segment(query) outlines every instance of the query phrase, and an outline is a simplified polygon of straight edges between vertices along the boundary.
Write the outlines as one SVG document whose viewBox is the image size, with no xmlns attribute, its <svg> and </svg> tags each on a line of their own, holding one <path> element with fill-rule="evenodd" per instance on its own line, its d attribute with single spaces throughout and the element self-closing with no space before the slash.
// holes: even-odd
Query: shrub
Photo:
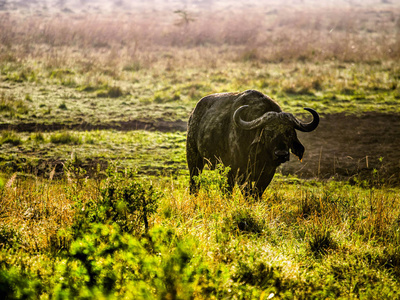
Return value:
<svg viewBox="0 0 400 300">
<path fill-rule="evenodd" d="M 117 224 L 93 224 L 88 229 L 85 235 L 73 242 L 67 255 L 67 260 L 57 266 L 57 272 L 63 280 L 57 280 L 53 293 L 56 299 L 62 295 L 71 298 L 78 297 L 84 293 L 89 298 L 96 298 L 100 296 L 109 296 L 113 294 L 123 298 L 132 299 L 190 299 L 195 294 L 203 293 L 207 295 L 210 291 L 207 286 L 212 286 L 211 271 L 208 266 L 194 255 L 197 245 L 188 239 L 182 240 L 171 229 L 165 228 L 157 228 L 150 230 L 148 235 L 140 240 L 133 237 L 129 234 L 123 232 Z"/>
<path fill-rule="evenodd" d="M 63 165 L 63 168 L 66 175 L 70 183 L 76 183 L 70 186 L 75 192 L 76 192 L 81 189 L 83 185 L 83 181 L 87 179 L 87 172 L 83 167 L 83 162 L 74 151 L 71 154 L 71 159 L 67 160 Z"/>
<path fill-rule="evenodd" d="M 242 52 L 241 52 L 239 56 L 239 60 L 247 62 L 250 61 L 257 61 L 261 59 L 261 56 L 258 49 L 256 48 L 248 48 L 250 49 L 246 49 Z"/>
<path fill-rule="evenodd" d="M 117 98 L 122 96 L 123 94 L 123 92 L 121 88 L 117 86 L 113 86 L 108 88 L 108 96 L 112 98 Z"/>
<path fill-rule="evenodd" d="M 158 201 L 161 197 L 161 193 L 155 190 L 151 184 L 144 184 L 135 179 L 133 173 L 128 171 L 126 174 L 115 173 L 108 169 L 107 173 L 107 177 L 103 182 L 103 187 L 100 188 L 100 197 L 97 199 L 90 199 L 85 202 L 78 200 L 76 204 L 76 211 L 75 220 L 72 227 L 74 236 L 81 236 L 89 226 L 90 223 L 101 223 L 105 224 L 112 223 L 118 224 L 123 232 L 135 233 L 139 234 L 144 226 L 146 233 L 149 228 L 149 217 L 154 214 L 158 206 Z"/>
<path fill-rule="evenodd" d="M 0 96 L 0 112 L 7 112 L 11 115 L 13 116 L 18 113 L 21 114 L 26 114 L 29 110 L 27 105 L 26 105 L 25 101 L 21 100 L 17 100 L 14 96 L 6 93 L 1 93 Z"/>
<path fill-rule="evenodd" d="M 205 192 L 209 197 L 215 192 L 225 194 L 229 190 L 228 181 L 227 179 L 230 168 L 226 167 L 221 164 L 218 164 L 215 170 L 211 171 L 205 170 L 198 176 L 194 177 L 195 184 L 201 187 L 201 190 Z"/>
<path fill-rule="evenodd" d="M 3 299 L 38 299 L 40 294 L 41 288 L 40 282 L 36 279 L 27 278 L 26 273 L 14 267 L 11 267 L 4 269 L 0 266 L 0 294 Z"/>
<path fill-rule="evenodd" d="M 281 272 L 280 268 L 275 268 L 271 266 L 267 266 L 264 262 L 260 261 L 243 261 L 239 260 L 238 263 L 235 274 L 232 276 L 234 281 L 247 285 L 256 286 L 269 291 L 269 293 L 273 292 L 275 293 L 279 290 L 281 282 Z"/>
<path fill-rule="evenodd" d="M 22 240 L 20 233 L 14 228 L 13 227 L 6 224 L 7 225 L 3 225 L 0 229 L 0 249 L 3 248 L 7 249 L 10 248 L 17 247 L 21 244 Z"/>
<path fill-rule="evenodd" d="M 299 202 L 298 212 L 300 217 L 304 218 L 308 218 L 314 215 L 320 215 L 322 210 L 320 198 L 319 200 L 315 195 L 311 194 L 311 195 L 306 193 L 305 197 L 302 197 L 300 203 Z"/>
<path fill-rule="evenodd" d="M 56 69 L 52 71 L 51 72 L 49 77 L 53 79 L 54 78 L 60 79 L 61 80 L 65 77 L 70 75 L 74 75 L 75 73 L 74 71 L 67 69 Z"/>
<path fill-rule="evenodd" d="M 106 214 L 106 218 L 120 225 L 123 231 L 132 232 L 143 222 L 146 232 L 149 228 L 148 217 L 156 211 L 158 204 L 158 200 L 161 195 L 159 192 L 155 191 L 152 185 L 145 185 L 137 181 L 125 180 L 117 175 L 110 178 L 105 186 L 101 191 L 102 200 L 104 205 L 109 208 Z"/>
</svg>

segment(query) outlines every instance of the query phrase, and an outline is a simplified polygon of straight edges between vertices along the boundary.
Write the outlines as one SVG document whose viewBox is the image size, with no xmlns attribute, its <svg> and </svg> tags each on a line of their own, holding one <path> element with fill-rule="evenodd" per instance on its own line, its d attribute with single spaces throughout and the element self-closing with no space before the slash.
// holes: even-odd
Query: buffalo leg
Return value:
<svg viewBox="0 0 400 300">
<path fill-rule="evenodd" d="M 193 194 L 197 194 L 198 191 L 200 187 L 200 183 L 195 181 L 194 177 L 198 176 L 202 171 L 204 167 L 204 161 L 201 157 L 200 155 L 192 155 L 187 157 L 187 161 L 190 174 L 190 193 Z"/>
<path fill-rule="evenodd" d="M 232 194 L 235 183 L 235 176 L 233 171 L 231 169 L 228 173 L 227 184 L 228 182 L 227 190 L 228 194 Z"/>
<path fill-rule="evenodd" d="M 265 190 L 270 183 L 275 173 L 275 169 L 271 172 L 267 173 L 263 173 L 260 177 L 255 184 L 255 193 L 260 200 Z"/>
</svg>

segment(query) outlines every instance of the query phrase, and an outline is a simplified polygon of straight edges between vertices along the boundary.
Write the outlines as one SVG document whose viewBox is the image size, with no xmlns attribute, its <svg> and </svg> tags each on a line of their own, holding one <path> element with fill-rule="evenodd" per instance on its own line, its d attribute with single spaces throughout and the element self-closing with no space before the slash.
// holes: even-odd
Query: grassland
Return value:
<svg viewBox="0 0 400 300">
<path fill-rule="evenodd" d="M 82 0 L 78 6 L 74 1 L 49 2 L 35 7 L 9 0 L 0 8 L 0 68 L 0 272 L 0 294 L 9 299 L 393 299 L 400 298 L 400 189 L 400 161 L 396 141 L 400 136 L 400 63 L 400 6 L 386 1 L 342 2 L 336 7 L 322 1 L 285 2 L 272 0 L 268 5 L 252 0 L 244 7 L 234 1 L 187 1 L 187 7 L 178 1 L 156 1 L 149 5 L 144 2 L 100 1 L 95 6 Z M 305 118 L 302 107 L 312 107 L 321 114 L 321 124 L 315 133 L 299 135 L 306 148 L 304 163 L 292 162 L 281 168 L 261 200 L 245 199 L 237 186 L 231 196 L 225 193 L 224 167 L 219 172 L 207 171 L 199 179 L 203 186 L 197 196 L 189 195 L 185 153 L 186 120 L 198 100 L 206 94 L 257 89 L 275 98 L 284 110 Z"/>
</svg>

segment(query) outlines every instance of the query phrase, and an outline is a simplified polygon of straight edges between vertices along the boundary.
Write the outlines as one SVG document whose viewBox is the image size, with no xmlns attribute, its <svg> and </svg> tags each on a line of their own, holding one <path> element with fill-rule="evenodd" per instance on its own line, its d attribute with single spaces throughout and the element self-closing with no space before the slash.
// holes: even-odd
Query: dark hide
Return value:
<svg viewBox="0 0 400 300">
<path fill-rule="evenodd" d="M 236 182 L 242 187 L 246 194 L 251 194 L 256 197 L 260 197 L 272 179 L 277 167 L 282 163 L 289 160 L 289 150 L 301 160 L 305 149 L 297 137 L 295 129 L 302 129 L 293 125 L 293 115 L 283 112 L 277 103 L 266 95 L 254 90 L 249 90 L 242 93 L 231 93 L 215 94 L 204 97 L 197 104 L 188 121 L 187 144 L 187 160 L 190 173 L 190 191 L 195 193 L 198 189 L 193 178 L 203 170 L 206 162 L 212 169 L 219 163 L 231 167 L 228 176 L 228 183 L 231 190 Z M 254 122 L 255 129 L 245 129 L 234 120 L 235 111 L 244 105 L 249 106 L 241 109 L 240 121 Z M 268 112 L 273 112 L 266 118 L 260 118 Z M 318 121 L 313 126 L 318 125 Z"/>
</svg>

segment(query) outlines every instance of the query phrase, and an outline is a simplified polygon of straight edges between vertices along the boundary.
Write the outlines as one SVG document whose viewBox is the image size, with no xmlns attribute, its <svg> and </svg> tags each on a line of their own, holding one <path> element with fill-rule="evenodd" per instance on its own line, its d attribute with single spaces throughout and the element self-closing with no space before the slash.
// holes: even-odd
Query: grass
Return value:
<svg viewBox="0 0 400 300">
<path fill-rule="evenodd" d="M 1 135 L 0 141 L 0 145 L 6 144 L 10 144 L 14 146 L 17 146 L 21 144 L 22 142 L 19 136 L 15 132 L 11 131 L 3 131 Z"/>
<path fill-rule="evenodd" d="M 274 10 L 274 4 L 263 17 L 251 9 L 244 15 L 235 10 L 230 17 L 220 18 L 219 30 L 211 30 L 214 21 L 208 19 L 205 13 L 195 17 L 189 12 L 180 10 L 157 24 L 148 24 L 148 18 L 122 16 L 118 19 L 105 16 L 94 20 L 90 16 L 74 18 L 65 15 L 57 20 L 30 16 L 24 19 L 12 14 L 4 18 L 0 28 L 4 32 L 1 53 L 0 74 L 2 81 L 0 102 L 1 122 L 7 124 L 28 123 L 47 124 L 51 123 L 75 125 L 85 123 L 106 125 L 134 119 L 153 121 L 161 118 L 173 121 L 185 121 L 197 100 L 210 93 L 258 89 L 275 98 L 287 111 L 300 112 L 302 107 L 311 106 L 325 113 L 360 113 L 368 111 L 399 112 L 398 102 L 400 93 L 398 83 L 400 71 L 397 51 L 399 43 L 395 14 L 398 8 L 395 4 L 391 12 L 384 5 L 371 10 L 361 7 L 357 13 L 351 8 L 325 10 L 318 7 L 298 15 L 284 7 Z M 238 16 L 244 21 L 239 29 L 233 26 Z M 350 14 L 355 21 L 343 20 L 343 16 Z M 47 31 L 36 30 L 45 26 Z M 176 18 L 184 18 L 179 23 Z M 12 34 L 17 27 L 18 33 Z"/>
<path fill-rule="evenodd" d="M 30 101 L 32 100 L 28 97 L 24 97 L 26 98 L 24 100 L 20 99 L 15 99 L 13 95 L 5 92 L 1 94 L 0 95 L 0 112 L 3 114 L 8 116 L 8 118 L 15 118 L 20 114 L 26 114 L 28 111 L 28 106 L 27 101 L 23 101 L 26 100 Z"/>
<path fill-rule="evenodd" d="M 142 10 L 145 2 L 128 5 L 118 0 L 101 13 L 83 3 L 78 8 L 66 1 L 48 8 L 34 7 L 38 14 L 11 11 L 0 14 L 0 178 L 0 294 L 10 298 L 111 299 L 307 299 L 400 298 L 400 238 L 398 231 L 400 212 L 400 190 L 379 177 L 386 167 L 368 169 L 368 157 L 365 158 L 371 182 L 355 177 L 351 181 L 309 180 L 277 174 L 261 200 L 245 199 L 237 186 L 231 195 L 225 194 L 226 180 L 222 175 L 227 170 L 206 171 L 198 178 L 202 187 L 197 196 L 189 195 L 185 153 L 185 122 L 199 98 L 211 93 L 257 89 L 275 98 L 285 111 L 300 115 L 303 107 L 312 107 L 323 115 L 341 113 L 360 115 L 367 112 L 400 113 L 398 5 L 368 1 L 357 7 L 349 5 L 334 9 L 321 2 L 310 8 L 307 0 L 292 8 L 274 0 L 266 7 L 250 0 L 245 10 L 236 8 L 229 0 L 217 4 L 210 2 L 211 13 L 199 6 L 198 11 L 165 8 L 164 3 L 157 0 L 151 10 Z M 57 8 L 63 10 L 55 19 L 53 14 Z"/>
<path fill-rule="evenodd" d="M 81 140 L 77 137 L 68 132 L 59 132 L 61 133 L 56 133 L 51 135 L 50 138 L 50 142 L 54 144 L 71 144 L 76 145 L 81 144 Z"/>
<path fill-rule="evenodd" d="M 179 73 L 166 71 L 161 78 L 154 80 L 159 72 L 158 65 L 153 69 L 131 74 L 123 74 L 123 79 L 95 87 L 87 84 L 85 88 L 73 88 L 54 82 L 47 84 L 25 85 L 13 84 L 13 104 L 4 96 L 1 122 L 7 124 L 34 123 L 40 126 L 48 124 L 79 126 L 83 122 L 96 125 L 112 126 L 112 124 L 134 120 L 153 122 L 158 119 L 185 122 L 196 102 L 202 97 L 213 92 L 242 91 L 250 88 L 260 90 L 276 99 L 287 112 L 300 113 L 303 107 L 311 106 L 322 113 L 359 113 L 371 111 L 384 112 L 398 112 L 399 87 L 397 86 L 399 67 L 395 62 L 386 62 L 379 65 L 333 63 L 329 62 L 319 65 L 312 63 L 285 63 L 260 65 L 256 67 L 246 62 L 232 62 L 216 71 L 211 71 L 199 66 Z M 32 100 L 28 102 L 24 100 L 27 92 Z M 142 79 L 134 83 L 133 77 Z M 105 76 L 98 74 L 94 76 Z M 9 85 L 6 81 L 5 86 Z"/>
<path fill-rule="evenodd" d="M 201 298 L 241 295 L 247 298 L 257 298 L 266 293 L 281 298 L 304 297 L 330 297 L 341 298 L 364 297 L 392 297 L 399 294 L 397 275 L 399 271 L 397 222 L 400 211 L 399 189 L 370 189 L 334 182 L 299 181 L 294 184 L 283 177 L 275 181 L 259 202 L 245 200 L 237 189 L 230 198 L 220 193 L 215 185 L 203 187 L 197 198 L 187 194 L 186 177 L 152 179 L 153 189 L 164 196 L 156 201 L 158 208 L 149 219 L 150 237 L 140 238 L 143 225 L 136 225 L 138 238 L 125 235 L 122 225 L 102 219 L 102 225 L 87 224 L 87 229 L 79 229 L 80 235 L 76 237 L 70 232 L 84 213 L 90 216 L 94 205 L 101 211 L 105 195 L 101 191 L 113 189 L 111 182 L 116 175 L 111 172 L 105 180 L 86 180 L 80 185 L 75 181 L 30 180 L 17 176 L 5 178 L 1 196 L 3 225 L 1 235 L 3 264 L 12 268 L 2 269 L 3 280 L 17 288 L 22 288 L 24 283 L 16 280 L 23 274 L 38 287 L 26 287 L 33 295 L 45 297 L 73 293 L 87 293 L 90 297 L 107 294 L 109 289 L 121 296 L 141 291 L 123 288 L 131 283 L 141 284 L 148 297 L 162 297 L 159 293 L 176 293 L 184 298 L 194 295 Z M 118 185 L 128 187 L 128 182 L 141 182 L 140 177 L 121 176 Z M 153 282 L 147 268 L 154 268 L 160 282 Z M 121 277 L 122 261 L 132 271 Z M 5 255 L 9 249 L 14 249 L 20 258 Z M 136 268 L 143 268 L 141 278 L 133 277 Z M 305 215 L 304 203 L 318 202 L 310 207 Z M 111 277 L 104 281 L 107 270 L 114 270 Z M 129 251 L 137 253 L 137 260 L 129 257 Z M 69 283 L 63 284 L 56 277 L 61 276 Z M 98 243 L 99 251 L 91 247 L 92 243 Z M 48 268 L 53 268 L 58 276 L 48 272 Z M 116 241 L 113 248 L 107 248 L 111 241 Z M 116 212 L 123 207 L 117 205 L 113 208 Z M 76 277 L 84 280 L 76 285 Z M 115 253 L 112 260 L 106 253 Z M 82 253 L 92 253 L 90 258 Z M 42 228 L 34 234 L 35 228 Z M 159 262 L 158 255 L 164 258 Z"/>
<path fill-rule="evenodd" d="M 30 172 L 34 169 L 47 178 L 54 166 L 58 164 L 57 172 L 62 171 L 62 164 L 70 158 L 72 152 L 85 162 L 87 169 L 96 169 L 96 165 L 100 164 L 104 170 L 110 162 L 118 162 L 123 167 L 136 168 L 143 174 L 157 174 L 162 175 L 186 173 L 186 161 L 184 149 L 186 140 L 184 132 L 168 133 L 141 131 L 131 131 L 127 132 L 115 131 L 90 131 L 84 132 L 63 130 L 49 133 L 18 133 L 10 131 L 3 131 L 0 139 L 1 155 L 0 169 L 4 172 Z M 17 155 L 15 146 L 19 147 Z"/>
<path fill-rule="evenodd" d="M 301 107 L 310 105 L 325 113 L 378 111 L 383 112 L 398 112 L 398 96 L 399 92 L 397 84 L 398 68 L 396 62 L 389 62 L 378 65 L 361 64 L 326 63 L 321 66 L 313 63 L 285 63 L 260 65 L 256 67 L 246 62 L 233 62 L 216 71 L 210 71 L 199 66 L 193 69 L 187 69 L 179 74 L 172 72 L 165 72 L 162 78 L 154 80 L 159 70 L 157 66 L 151 70 L 141 71 L 136 74 L 123 74 L 123 79 L 116 81 L 110 78 L 106 80 L 116 82 L 112 85 L 102 83 L 97 87 L 89 83 L 83 88 L 72 88 L 55 82 L 45 86 L 29 86 L 29 94 L 32 100 L 29 104 L 29 110 L 25 108 L 27 104 L 21 99 L 19 106 L 12 109 L 5 99 L 3 108 L 11 113 L 1 115 L 4 123 L 30 122 L 45 124 L 50 122 L 61 124 L 66 123 L 79 124 L 83 121 L 93 124 L 109 124 L 116 121 L 126 121 L 134 119 L 151 120 L 167 116 L 172 120 L 186 120 L 195 103 L 202 97 L 213 92 L 242 91 L 251 88 L 260 90 L 276 99 L 284 109 L 295 113 L 301 111 Z M 13 97 L 24 98 L 27 91 L 25 87 L 16 85 Z M 140 82 L 132 83 L 132 77 L 141 78 Z M 284 75 L 290 73 L 290 78 Z M 223 81 L 228 77 L 230 81 Z"/>
</svg>

